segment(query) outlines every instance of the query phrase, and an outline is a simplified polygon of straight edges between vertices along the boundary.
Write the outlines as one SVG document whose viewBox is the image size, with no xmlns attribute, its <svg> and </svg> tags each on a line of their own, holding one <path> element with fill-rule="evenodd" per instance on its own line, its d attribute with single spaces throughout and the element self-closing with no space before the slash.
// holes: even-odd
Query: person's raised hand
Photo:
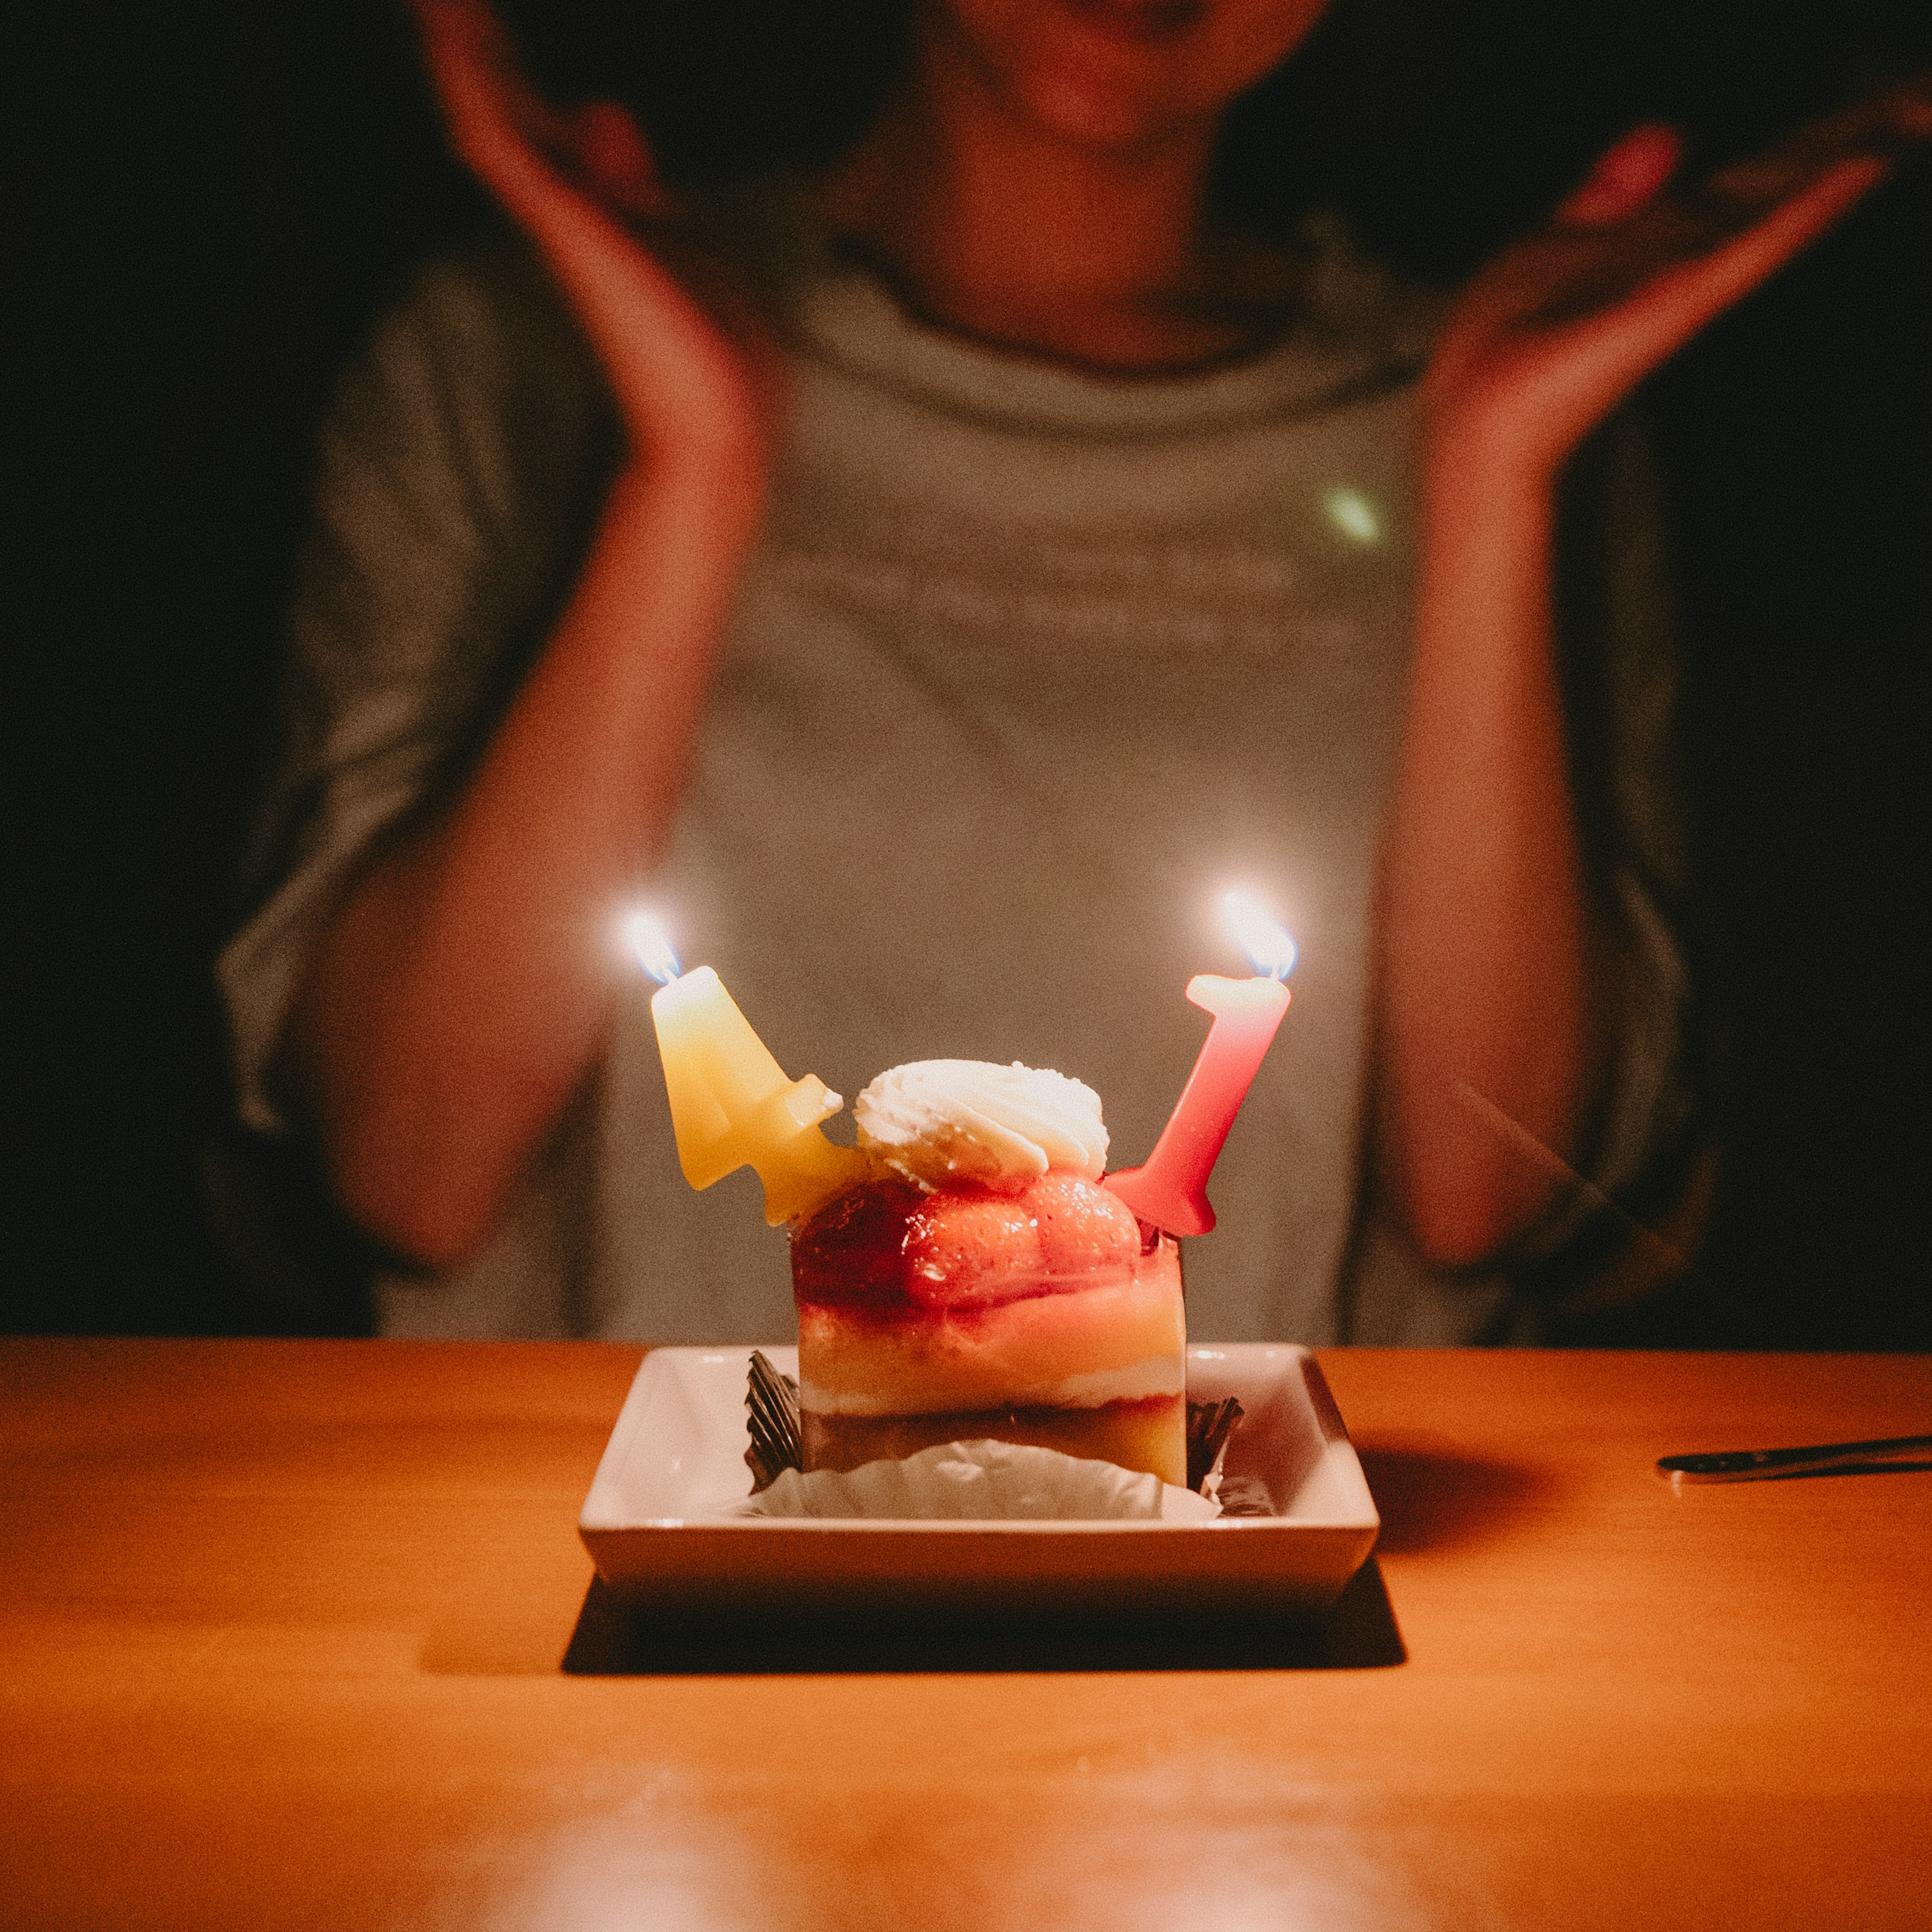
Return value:
<svg viewBox="0 0 1932 1932">
<path fill-rule="evenodd" d="M 508 34 L 484 0 L 412 0 L 428 69 L 453 148 L 526 234 L 573 310 L 604 370 L 627 430 L 634 459 L 652 467 L 705 472 L 734 496 L 760 494 L 776 396 L 775 362 L 742 301 L 694 250 L 634 118 L 615 101 L 593 101 L 566 111 L 543 100 L 522 76 Z"/>
<path fill-rule="evenodd" d="M 1829 226 L 1887 174 L 1904 152 L 1932 134 L 1932 75 L 1883 90 L 1688 189 L 1673 188 L 1682 142 L 1670 128 L 1643 126 L 1615 144 L 1544 226 L 1504 250 L 1475 276 L 1453 307 L 1423 387 L 1425 430 L 1437 458 L 1538 482 L 1547 480 L 1587 433 L 1676 350 Z"/>
</svg>

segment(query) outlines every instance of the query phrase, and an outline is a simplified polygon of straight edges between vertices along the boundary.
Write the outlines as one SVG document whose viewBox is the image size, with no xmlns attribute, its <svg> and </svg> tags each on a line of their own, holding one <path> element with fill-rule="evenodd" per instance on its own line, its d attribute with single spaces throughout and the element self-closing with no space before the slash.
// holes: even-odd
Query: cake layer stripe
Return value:
<svg viewBox="0 0 1932 1932">
<path fill-rule="evenodd" d="M 1076 1409 L 1017 1406 L 994 1410 L 860 1417 L 830 1415 L 803 1410 L 801 1418 L 805 1463 L 808 1468 L 845 1471 L 875 1460 L 903 1458 L 950 1442 L 991 1438 L 1048 1448 L 1069 1455 L 1150 1472 L 1167 1483 L 1186 1486 L 1185 1399 L 1178 1394 Z"/>
<path fill-rule="evenodd" d="M 1182 1356 L 1170 1349 L 1116 1369 L 1071 1375 L 1054 1383 L 1007 1390 L 1006 1399 L 1021 1406 L 1058 1408 L 1097 1407 L 1106 1404 L 1184 1394 L 1185 1372 Z M 801 1406 L 824 1414 L 856 1415 L 926 1412 L 918 1404 L 908 1408 L 903 1388 L 896 1394 L 838 1391 L 803 1382 L 798 1394 Z"/>
<path fill-rule="evenodd" d="M 1150 1376 L 1162 1372 L 1145 1366 L 1166 1360 L 1170 1378 L 1139 1393 L 1166 1393 L 1180 1389 L 1185 1340 L 1184 1309 L 1177 1275 L 1156 1276 L 1076 1294 L 1032 1299 L 984 1310 L 948 1310 L 913 1325 L 884 1327 L 853 1311 L 808 1306 L 800 1310 L 801 1377 L 811 1385 L 814 1406 L 828 1412 L 904 1414 L 1030 1405 L 1054 1406 L 1084 1387 L 1105 1395 L 1104 1383 L 1086 1380 L 1140 1371 Z"/>
</svg>

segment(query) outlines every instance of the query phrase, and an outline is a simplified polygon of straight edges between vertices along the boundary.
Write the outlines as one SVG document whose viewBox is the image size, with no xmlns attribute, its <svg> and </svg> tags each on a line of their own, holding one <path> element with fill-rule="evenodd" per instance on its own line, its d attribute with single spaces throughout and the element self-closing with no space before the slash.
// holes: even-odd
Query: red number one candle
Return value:
<svg viewBox="0 0 1932 1932">
<path fill-rule="evenodd" d="M 1222 902 L 1227 917 L 1257 969 L 1258 976 L 1241 980 L 1202 974 L 1190 980 L 1186 998 L 1214 1016 L 1210 1030 L 1178 1102 L 1145 1166 L 1108 1175 L 1104 1183 L 1144 1222 L 1178 1237 L 1210 1232 L 1216 1220 L 1205 1186 L 1245 1096 L 1289 1004 L 1290 993 L 1282 981 L 1294 963 L 1293 939 L 1246 896 L 1230 892 Z"/>
</svg>

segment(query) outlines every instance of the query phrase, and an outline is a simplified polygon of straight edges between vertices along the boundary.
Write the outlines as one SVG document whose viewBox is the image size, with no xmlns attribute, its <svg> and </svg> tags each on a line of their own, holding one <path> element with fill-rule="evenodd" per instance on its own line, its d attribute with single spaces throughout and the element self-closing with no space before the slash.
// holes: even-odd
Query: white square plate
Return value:
<svg viewBox="0 0 1932 1932">
<path fill-rule="evenodd" d="M 1229 1441 L 1225 1473 L 1258 1481 L 1276 1513 L 1185 1525 L 1152 1521 L 912 1521 L 722 1518 L 712 1513 L 751 1492 L 745 1402 L 749 1348 L 659 1348 L 645 1358 L 614 1430 L 582 1510 L 579 1530 L 604 1582 L 642 1606 L 674 1611 L 1064 1613 L 1235 1613 L 1315 1610 L 1332 1601 L 1369 1554 L 1379 1520 L 1360 1467 L 1316 1361 L 1298 1345 L 1190 1346 L 1186 1382 L 1190 1400 L 1238 1397 L 1246 1413 Z M 785 1373 L 796 1374 L 796 1348 L 770 1346 L 764 1352 Z"/>
</svg>

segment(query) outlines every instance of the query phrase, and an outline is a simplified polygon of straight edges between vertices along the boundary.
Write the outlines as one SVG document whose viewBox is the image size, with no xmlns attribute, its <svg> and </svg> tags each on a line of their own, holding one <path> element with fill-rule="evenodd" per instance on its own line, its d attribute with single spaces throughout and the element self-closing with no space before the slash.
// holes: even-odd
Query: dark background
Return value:
<svg viewBox="0 0 1932 1932">
<path fill-rule="evenodd" d="M 414 258 L 487 215 L 442 148 L 398 10 L 372 0 L 294 9 L 177 2 L 87 10 L 34 5 L 6 29 L 10 110 L 4 692 L 1 717 L 10 980 L 4 1095 L 13 1130 L 0 1238 L 5 1327 L 80 1332 L 353 1332 L 364 1316 L 346 1269 L 266 1288 L 214 1234 L 204 1205 L 206 1150 L 222 1131 L 226 1087 L 208 963 L 232 915 L 229 884 L 262 759 L 314 423 L 332 377 Z M 1693 1292 L 1612 1338 L 1721 1346 L 1932 1348 L 1932 1241 L 1924 1213 L 1928 1152 L 1927 662 L 1931 638 L 1931 170 L 1922 160 L 1651 386 L 1678 576 L 1690 630 L 1685 740 L 1697 830 L 1698 969 L 1718 1054 L 1711 1090 L 1727 1160 L 1715 1222 Z M 1740 153 L 1880 74 L 1932 63 L 1923 0 L 1581 6 L 1570 0 L 1344 0 L 1298 70 L 1248 116 L 1240 147 L 1256 206 L 1339 203 L 1379 250 L 1419 272 L 1457 273 L 1550 205 L 1614 134 L 1640 118 L 1676 120 L 1706 162 Z M 637 46 L 655 49 L 638 93 L 676 165 L 698 172 L 811 144 L 860 110 L 877 66 L 841 46 L 839 10 L 750 0 L 698 8 L 579 4 L 544 9 L 553 80 Z M 585 16 L 587 56 L 554 22 Z"/>
</svg>

